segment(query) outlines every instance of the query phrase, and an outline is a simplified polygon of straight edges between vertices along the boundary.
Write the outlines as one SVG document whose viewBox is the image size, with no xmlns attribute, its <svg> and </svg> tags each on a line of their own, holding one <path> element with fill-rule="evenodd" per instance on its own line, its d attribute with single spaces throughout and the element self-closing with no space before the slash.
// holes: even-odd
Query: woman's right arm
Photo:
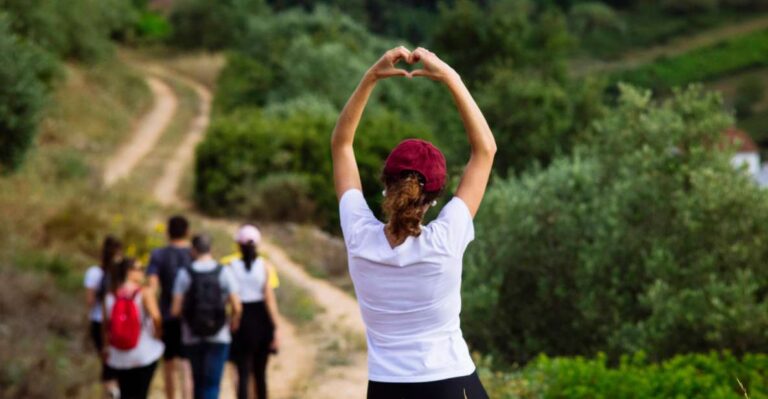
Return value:
<svg viewBox="0 0 768 399">
<path fill-rule="evenodd" d="M 455 195 L 464 201 L 473 217 L 476 215 L 485 192 L 490 175 L 497 146 L 491 130 L 484 116 L 458 74 L 451 67 L 441 60 L 433 53 L 423 48 L 418 48 L 413 52 L 412 62 L 422 61 L 423 69 L 412 71 L 412 76 L 424 76 L 444 83 L 452 94 L 465 128 L 471 148 L 471 155 Z"/>
<path fill-rule="evenodd" d="M 339 201 L 345 192 L 351 189 L 361 189 L 362 185 L 353 149 L 354 136 L 365 107 L 377 81 L 384 78 L 394 76 L 409 76 L 407 71 L 396 68 L 395 64 L 401 60 L 409 61 L 410 57 L 410 52 L 402 46 L 388 51 L 368 70 L 347 102 L 339 117 L 332 136 L 331 143 L 335 188 Z"/>
</svg>

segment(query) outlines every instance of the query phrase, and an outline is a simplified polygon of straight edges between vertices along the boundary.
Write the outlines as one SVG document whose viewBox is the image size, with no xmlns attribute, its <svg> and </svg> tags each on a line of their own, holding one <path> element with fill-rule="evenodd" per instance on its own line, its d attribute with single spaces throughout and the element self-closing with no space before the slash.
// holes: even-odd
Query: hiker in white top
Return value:
<svg viewBox="0 0 768 399">
<path fill-rule="evenodd" d="M 103 240 L 101 255 L 101 263 L 87 269 L 84 279 L 84 286 L 86 290 L 86 302 L 90 324 L 90 335 L 102 364 L 101 379 L 105 392 L 105 397 L 112 398 L 119 398 L 119 391 L 117 381 L 113 371 L 106 363 L 101 355 L 104 348 L 103 335 L 103 300 L 107 290 L 106 271 L 114 269 L 114 265 L 122 256 L 122 244 L 115 236 L 109 235 Z"/>
<path fill-rule="evenodd" d="M 279 337 L 277 333 L 278 319 L 277 304 L 273 289 L 269 282 L 271 267 L 258 255 L 258 246 L 261 241 L 261 232 L 254 225 L 242 225 L 235 237 L 242 257 L 231 262 L 230 267 L 237 281 L 239 289 L 238 293 L 243 305 L 243 311 L 239 329 L 234 333 L 230 355 L 237 368 L 237 399 L 249 399 L 249 381 L 252 374 L 255 383 L 256 399 L 267 399 L 267 385 L 266 372 L 269 354 L 276 353 L 279 347 Z"/>
<path fill-rule="evenodd" d="M 496 144 L 489 126 L 458 74 L 434 54 L 423 48 L 411 52 L 402 46 L 389 51 L 367 71 L 339 117 L 331 142 L 336 192 L 340 202 L 340 219 L 348 254 L 350 271 L 367 332 L 369 375 L 368 399 L 471 399 L 488 397 L 478 377 L 460 328 L 462 258 L 467 245 L 474 237 L 472 220 L 478 209 L 487 185 L 496 149 Z M 383 78 L 398 77 L 426 77 L 444 84 L 452 94 L 462 119 L 472 149 L 469 161 L 454 196 L 444 207 L 435 221 L 423 227 L 422 222 L 425 213 L 444 189 L 446 180 L 445 158 L 439 150 L 428 142 L 412 139 L 401 142 L 390 154 L 385 163 L 382 178 L 385 188 L 382 209 L 386 219 L 385 224 L 376 219 L 365 201 L 353 147 L 354 136 L 367 101 L 377 82 Z M 423 64 L 422 68 L 408 72 L 394 66 L 399 61 Z"/>
<path fill-rule="evenodd" d="M 106 357 L 108 365 L 114 369 L 119 383 L 121 399 L 145 399 L 158 361 L 164 350 L 164 345 L 160 340 L 162 320 L 155 294 L 151 288 L 143 287 L 144 272 L 138 262 L 130 258 L 126 258 L 117 264 L 112 275 L 114 288 L 105 296 L 105 319 L 109 326 L 105 329 L 108 346 Z"/>
</svg>

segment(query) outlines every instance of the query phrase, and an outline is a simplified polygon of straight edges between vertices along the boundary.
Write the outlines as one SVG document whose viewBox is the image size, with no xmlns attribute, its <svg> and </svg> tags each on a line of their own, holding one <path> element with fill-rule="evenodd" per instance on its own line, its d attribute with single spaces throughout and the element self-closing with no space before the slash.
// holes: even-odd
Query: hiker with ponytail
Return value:
<svg viewBox="0 0 768 399">
<path fill-rule="evenodd" d="M 113 272 L 115 265 L 122 257 L 122 242 L 113 236 L 109 234 L 102 243 L 101 258 L 100 264 L 91 266 L 85 273 L 84 284 L 86 291 L 86 302 L 90 326 L 90 335 L 97 353 L 102 361 L 101 379 L 105 393 L 104 397 L 116 398 L 120 395 L 114 371 L 103 361 L 101 354 L 104 348 L 103 335 L 103 301 L 108 289 L 109 275 Z"/>
<path fill-rule="evenodd" d="M 348 255 L 350 272 L 366 329 L 368 353 L 368 399 L 488 399 L 487 394 L 479 379 L 460 328 L 462 258 L 467 246 L 474 238 L 473 218 L 479 207 L 487 185 L 496 149 L 495 141 L 487 122 L 458 74 L 432 52 L 420 47 L 412 52 L 402 46 L 386 52 L 365 74 L 340 115 L 331 140 L 335 188 L 339 200 L 340 220 Z M 405 140 L 394 148 L 385 161 L 382 176 L 384 222 L 377 220 L 364 198 L 353 146 L 355 134 L 365 106 L 378 81 L 391 77 L 426 77 L 445 85 L 454 98 L 471 147 L 470 157 L 453 198 L 442 208 L 438 217 L 425 226 L 422 219 L 445 189 L 447 166 L 442 152 L 429 142 L 416 139 Z M 421 69 L 407 71 L 394 66 L 401 61 L 409 64 L 422 63 Z"/>
<path fill-rule="evenodd" d="M 259 255 L 258 250 L 261 239 L 261 233 L 255 226 L 245 224 L 239 229 L 235 237 L 241 253 L 241 259 L 236 259 L 229 265 L 238 284 L 238 292 L 243 308 L 239 329 L 233 333 L 230 357 L 237 369 L 237 399 L 249 399 L 251 375 L 255 384 L 256 399 L 267 399 L 267 387 L 266 370 L 270 353 L 277 353 L 279 346 L 279 338 L 277 330 L 279 316 L 273 287 L 270 285 L 271 265 L 263 260 Z"/>
</svg>

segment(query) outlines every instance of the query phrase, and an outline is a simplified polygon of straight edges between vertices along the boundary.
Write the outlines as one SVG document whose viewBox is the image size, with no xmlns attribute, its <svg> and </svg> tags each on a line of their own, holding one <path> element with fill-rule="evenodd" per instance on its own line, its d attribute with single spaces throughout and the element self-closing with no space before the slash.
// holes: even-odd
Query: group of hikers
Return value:
<svg viewBox="0 0 768 399">
<path fill-rule="evenodd" d="M 222 266 L 211 254 L 212 239 L 206 233 L 189 238 L 189 221 L 182 216 L 172 216 L 167 223 L 168 245 L 152 251 L 146 271 L 137 259 L 124 256 L 122 243 L 112 235 L 104 238 L 100 265 L 89 267 L 84 278 L 92 339 L 102 362 L 102 379 L 107 397 L 127 399 L 146 398 L 158 363 L 162 356 L 165 395 L 168 399 L 176 398 L 177 386 L 183 398 L 208 399 L 218 398 L 225 363 L 229 360 L 237 367 L 236 382 L 238 399 L 248 399 L 250 391 L 255 391 L 258 399 L 267 399 L 266 369 L 269 355 L 277 352 L 279 344 L 277 329 L 279 316 L 273 289 L 270 284 L 271 266 L 259 256 L 260 231 L 252 225 L 242 225 L 235 237 L 240 250 L 240 257 Z"/>
<path fill-rule="evenodd" d="M 486 120 L 457 72 L 424 47 L 411 51 L 402 46 L 389 50 L 367 71 L 343 109 L 331 137 L 334 184 L 339 203 L 340 223 L 348 255 L 349 270 L 366 330 L 368 362 L 368 399 L 488 399 L 460 329 L 462 256 L 474 237 L 473 221 L 486 190 L 496 150 L 495 140 Z M 260 236 L 254 226 L 244 226 L 237 235 L 242 258 L 223 268 L 210 255 L 211 239 L 204 235 L 193 237 L 190 251 L 186 245 L 187 222 L 180 218 L 170 218 L 169 227 L 170 246 L 154 251 L 146 273 L 150 282 L 147 290 L 140 287 L 144 274 L 135 260 L 122 258 L 118 241 L 106 239 L 101 271 L 92 268 L 87 279 L 95 342 L 105 348 L 105 379 L 118 381 L 123 398 L 145 397 L 158 358 L 164 353 L 165 382 L 168 398 L 173 397 L 174 372 L 185 367 L 182 357 L 191 363 L 195 398 L 217 398 L 223 363 L 229 356 L 238 366 L 238 398 L 248 398 L 248 375 L 255 373 L 259 399 L 266 398 L 265 367 L 269 351 L 278 350 L 275 331 L 277 312 L 273 292 L 265 280 L 268 273 L 257 252 Z M 423 217 L 445 190 L 447 180 L 446 158 L 432 143 L 408 138 L 394 148 L 384 162 L 381 178 L 384 187 L 382 209 L 385 221 L 378 221 L 365 200 L 353 145 L 355 134 L 365 107 L 378 81 L 393 77 L 425 77 L 443 84 L 454 98 L 472 151 L 453 197 L 444 205 L 436 219 L 423 226 Z M 142 325 L 137 344 L 131 350 L 115 327 L 129 324 L 117 319 L 128 300 L 133 302 L 141 318 L 153 321 Z M 397 66 L 399 62 L 423 66 L 410 72 Z M 109 269 L 107 290 L 100 275 Z M 228 317 L 222 308 L 225 300 L 232 306 Z M 160 293 L 160 306 L 156 305 L 155 292 Z M 312 399 L 312 386 L 305 395 Z"/>
</svg>

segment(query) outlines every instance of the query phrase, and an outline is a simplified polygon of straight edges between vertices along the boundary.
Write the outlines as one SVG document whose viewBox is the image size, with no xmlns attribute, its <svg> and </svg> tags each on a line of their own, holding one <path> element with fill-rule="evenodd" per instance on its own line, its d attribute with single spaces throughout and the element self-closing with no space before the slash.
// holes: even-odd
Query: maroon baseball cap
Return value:
<svg viewBox="0 0 768 399">
<path fill-rule="evenodd" d="M 388 176 L 395 176 L 405 171 L 415 171 L 422 175 L 424 179 L 424 192 L 436 192 L 441 190 L 445 184 L 446 178 L 446 161 L 442 152 L 432 144 L 426 141 L 417 139 L 406 139 L 396 146 L 391 152 L 385 161 L 384 174 Z"/>
</svg>

